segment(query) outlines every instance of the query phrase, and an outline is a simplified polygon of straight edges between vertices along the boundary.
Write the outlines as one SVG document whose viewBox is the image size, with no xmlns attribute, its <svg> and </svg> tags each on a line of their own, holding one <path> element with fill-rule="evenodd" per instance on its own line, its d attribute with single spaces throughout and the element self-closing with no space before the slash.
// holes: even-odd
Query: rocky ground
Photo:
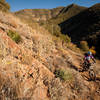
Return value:
<svg viewBox="0 0 100 100">
<path fill-rule="evenodd" d="M 99 82 L 100 74 L 100 67 L 99 69 L 100 62 L 98 61 L 97 60 L 96 71 L 97 79 L 94 83 L 94 81 L 89 81 L 88 79 L 89 77 L 87 72 L 79 72 L 77 69 L 81 68 L 80 64 L 82 61 L 83 55 L 79 53 L 75 52 L 68 48 L 64 45 L 62 45 L 62 42 L 58 39 L 49 34 L 50 33 L 41 27 L 38 27 L 38 30 L 30 28 L 27 24 L 23 23 L 17 18 L 10 14 L 7 14 L 0 12 L 0 100 L 99 100 L 100 98 L 100 80 Z M 21 37 L 21 41 L 18 43 L 14 42 L 7 34 L 9 30 L 12 30 L 18 32 Z M 59 77 L 57 78 L 54 73 L 56 69 L 63 69 L 67 71 L 67 75 L 68 77 L 66 81 L 61 80 Z"/>
</svg>

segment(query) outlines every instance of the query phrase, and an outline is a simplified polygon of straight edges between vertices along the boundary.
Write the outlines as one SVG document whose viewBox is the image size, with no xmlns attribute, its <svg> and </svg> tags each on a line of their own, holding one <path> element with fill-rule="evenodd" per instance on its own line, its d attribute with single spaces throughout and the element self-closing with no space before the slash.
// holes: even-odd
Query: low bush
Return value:
<svg viewBox="0 0 100 100">
<path fill-rule="evenodd" d="M 55 76 L 60 78 L 60 79 L 65 81 L 69 81 L 73 79 L 73 76 L 71 72 L 67 70 L 62 69 L 58 69 L 60 70 L 57 70 L 54 72 Z"/>
<path fill-rule="evenodd" d="M 21 41 L 21 37 L 20 36 L 17 32 L 10 30 L 9 30 L 7 34 L 11 39 L 17 43 L 19 43 Z"/>
</svg>

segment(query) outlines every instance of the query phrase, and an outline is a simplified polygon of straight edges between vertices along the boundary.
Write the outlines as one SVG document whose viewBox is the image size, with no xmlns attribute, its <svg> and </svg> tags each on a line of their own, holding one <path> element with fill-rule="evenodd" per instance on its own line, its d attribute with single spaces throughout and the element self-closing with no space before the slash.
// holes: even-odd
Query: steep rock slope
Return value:
<svg viewBox="0 0 100 100">
<path fill-rule="evenodd" d="M 100 98 L 100 85 L 99 81 L 94 82 L 90 81 L 91 82 L 87 81 L 88 77 L 88 74 L 84 73 L 80 73 L 76 70 L 81 67 L 80 66 L 81 59 L 82 55 L 71 50 L 62 45 L 62 42 L 54 37 L 46 30 L 41 27 L 38 28 L 38 30 L 30 28 L 27 24 L 23 24 L 19 19 L 10 14 L 7 14 L 0 12 L 0 81 L 1 79 L 0 86 L 0 99 L 3 100 L 9 99 L 11 100 L 15 99 L 16 100 L 18 99 L 23 100 L 23 99 L 28 100 L 76 100 L 89 100 L 94 99 L 99 100 Z M 56 69 L 60 69 L 63 68 L 66 72 L 67 70 L 67 76 L 68 76 L 66 81 L 62 81 L 59 77 L 57 78 L 54 73 Z M 21 37 L 21 41 L 18 43 L 14 42 L 8 35 L 9 30 L 16 31 L 18 32 Z M 99 68 L 97 65 L 97 75 L 99 78 Z M 82 76 L 86 76 L 87 78 L 86 79 Z"/>
</svg>

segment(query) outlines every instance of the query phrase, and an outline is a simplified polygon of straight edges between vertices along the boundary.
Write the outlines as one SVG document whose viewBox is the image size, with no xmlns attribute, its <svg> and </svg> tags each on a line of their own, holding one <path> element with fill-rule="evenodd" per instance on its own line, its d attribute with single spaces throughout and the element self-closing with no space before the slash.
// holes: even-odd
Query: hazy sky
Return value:
<svg viewBox="0 0 100 100">
<path fill-rule="evenodd" d="M 35 9 L 42 8 L 40 9 L 45 8 L 55 8 L 59 6 L 66 6 L 73 3 L 83 6 L 85 6 L 89 7 L 97 3 L 100 3 L 100 0 L 5 0 L 10 4 L 11 8 L 11 11 L 17 11 L 23 9 Z"/>
</svg>

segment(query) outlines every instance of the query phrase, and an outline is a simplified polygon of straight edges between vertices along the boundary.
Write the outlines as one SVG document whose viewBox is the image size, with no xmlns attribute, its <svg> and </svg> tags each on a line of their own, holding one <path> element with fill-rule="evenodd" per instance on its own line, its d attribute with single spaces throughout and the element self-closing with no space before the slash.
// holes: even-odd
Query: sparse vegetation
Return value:
<svg viewBox="0 0 100 100">
<path fill-rule="evenodd" d="M 21 41 L 21 37 L 20 36 L 17 32 L 10 30 L 9 30 L 7 34 L 11 39 L 17 43 L 19 43 Z"/>
<path fill-rule="evenodd" d="M 60 70 L 57 70 L 54 72 L 55 76 L 60 78 L 62 80 L 67 81 L 71 81 L 73 78 L 73 76 L 71 72 L 67 70 L 62 69 L 58 69 Z"/>
</svg>

